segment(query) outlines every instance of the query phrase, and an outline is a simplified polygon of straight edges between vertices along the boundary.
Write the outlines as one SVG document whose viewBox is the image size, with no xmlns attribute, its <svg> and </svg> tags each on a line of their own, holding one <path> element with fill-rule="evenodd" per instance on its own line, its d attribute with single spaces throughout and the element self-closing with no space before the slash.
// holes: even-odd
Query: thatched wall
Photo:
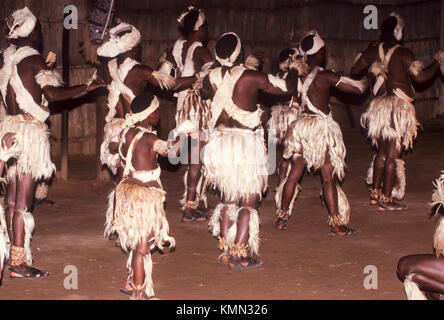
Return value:
<svg viewBox="0 0 444 320">
<path fill-rule="evenodd" d="M 158 58 L 165 48 L 170 47 L 178 37 L 176 18 L 183 9 L 191 3 L 203 8 L 209 22 L 209 48 L 213 47 L 215 39 L 224 32 L 234 31 L 239 34 L 248 53 L 254 51 L 264 51 L 266 58 L 265 71 L 272 72 L 276 70 L 275 63 L 279 51 L 285 47 L 294 44 L 308 30 L 316 28 L 326 41 L 329 54 L 329 67 L 348 74 L 353 60 L 358 52 L 364 50 L 369 42 L 378 39 L 379 30 L 365 30 L 362 24 L 364 16 L 363 9 L 366 4 L 376 4 L 379 10 L 379 23 L 394 9 L 403 16 L 406 22 L 405 34 L 406 44 L 418 58 L 428 64 L 439 46 L 440 32 L 440 0 L 414 1 L 416 0 L 403 1 L 339 0 L 335 1 L 273 0 L 203 0 L 199 1 L 177 0 L 152 0 L 148 1 L 126 0 L 117 0 L 117 16 L 135 25 L 141 31 L 143 39 L 143 62 L 153 67 L 157 65 Z M 27 5 L 42 21 L 45 38 L 45 53 L 50 50 L 57 52 L 61 64 L 61 50 L 63 6 L 67 4 L 75 4 L 79 11 L 79 30 L 71 32 L 71 84 L 83 82 L 91 72 L 78 52 L 78 44 L 82 39 L 87 16 L 93 1 L 83 0 L 49 1 L 4 0 L 0 10 L 0 18 L 6 17 L 13 9 Z M 95 107 L 90 105 L 84 105 L 70 112 L 70 123 L 69 132 L 71 153 L 91 154 L 95 152 Z M 439 83 L 435 82 L 433 88 L 417 95 L 417 111 L 419 119 L 429 119 L 437 116 Z M 174 107 L 171 101 L 166 101 L 163 108 L 162 133 L 174 125 Z M 344 128 L 349 127 L 350 123 L 344 104 L 333 100 L 334 114 Z M 60 139 L 60 115 L 53 115 L 51 119 L 51 133 L 54 139 L 55 153 Z M 356 122 L 367 102 L 359 106 L 351 105 L 350 109 Z M 0 42 L 1 47 L 6 46 L 3 38 Z"/>
</svg>

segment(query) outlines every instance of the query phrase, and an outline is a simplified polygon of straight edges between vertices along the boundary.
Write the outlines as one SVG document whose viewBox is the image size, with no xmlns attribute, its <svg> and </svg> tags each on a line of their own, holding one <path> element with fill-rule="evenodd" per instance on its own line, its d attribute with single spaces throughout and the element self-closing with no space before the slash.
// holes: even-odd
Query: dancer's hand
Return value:
<svg viewBox="0 0 444 320">
<path fill-rule="evenodd" d="M 106 85 L 106 83 L 101 78 L 97 78 L 90 84 L 87 90 L 90 92 L 96 90 L 98 88 L 107 86 Z"/>
<path fill-rule="evenodd" d="M 56 62 L 56 54 L 54 52 L 50 51 L 50 53 L 49 51 L 47 57 L 45 61 L 46 65 L 50 68 L 54 67 Z"/>
</svg>

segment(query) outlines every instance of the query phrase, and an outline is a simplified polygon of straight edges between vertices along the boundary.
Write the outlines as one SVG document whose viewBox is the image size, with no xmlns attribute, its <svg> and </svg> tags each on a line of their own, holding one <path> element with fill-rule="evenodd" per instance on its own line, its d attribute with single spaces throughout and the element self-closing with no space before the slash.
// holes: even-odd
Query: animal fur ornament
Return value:
<svg viewBox="0 0 444 320">
<path fill-rule="evenodd" d="M 28 8 L 29 7 L 24 7 L 24 8 L 14 11 L 11 16 L 13 20 L 12 24 L 8 24 L 8 19 L 6 19 L 9 30 L 7 38 L 11 39 L 24 38 L 28 37 L 34 29 L 37 21 L 37 19 Z"/>
<path fill-rule="evenodd" d="M 141 35 L 139 31 L 133 26 L 129 24 L 123 22 L 118 25 L 109 31 L 110 39 L 102 44 L 97 50 L 97 54 L 104 57 L 113 58 L 120 54 L 128 51 L 135 47 L 140 43 L 141 39 Z"/>
</svg>

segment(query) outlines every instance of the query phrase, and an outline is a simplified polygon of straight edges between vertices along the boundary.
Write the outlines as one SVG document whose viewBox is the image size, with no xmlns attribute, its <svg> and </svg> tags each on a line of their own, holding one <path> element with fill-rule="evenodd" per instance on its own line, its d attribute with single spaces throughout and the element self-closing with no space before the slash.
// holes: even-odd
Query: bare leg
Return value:
<svg viewBox="0 0 444 320">
<path fill-rule="evenodd" d="M 197 198 L 197 188 L 201 175 L 200 153 L 202 142 L 201 144 L 200 140 L 191 139 L 191 163 L 189 166 L 187 180 L 187 194 L 185 207 L 184 214 L 182 221 L 186 222 L 195 221 L 204 221 L 206 220 L 205 216 L 196 211 L 197 207 L 203 204 L 199 204 L 196 202 Z"/>
<path fill-rule="evenodd" d="M 17 189 L 14 214 L 12 221 L 14 237 L 12 244 L 12 246 L 21 250 L 25 244 L 25 225 L 24 216 L 25 212 L 31 212 L 32 210 L 36 183 L 31 175 L 22 175 L 21 177 L 17 177 Z M 44 278 L 49 274 L 32 267 L 23 262 L 19 264 L 14 263 L 13 250 L 11 248 L 11 277 L 22 278 Z"/>
<path fill-rule="evenodd" d="M 378 142 L 378 147 L 377 154 L 374 161 L 373 168 L 373 188 L 375 189 L 379 189 L 382 187 L 382 183 L 384 178 L 384 170 L 386 159 L 385 151 L 386 149 L 386 143 L 383 139 L 379 139 Z"/>
<path fill-rule="evenodd" d="M 289 216 L 290 215 L 289 208 L 291 202 L 295 193 L 297 184 L 299 184 L 302 178 L 305 171 L 306 161 L 301 157 L 291 160 L 291 168 L 289 173 L 288 178 L 284 186 L 282 191 L 281 210 L 278 210 L 277 217 L 275 223 L 275 227 L 279 230 L 283 231 L 287 229 Z"/>
<path fill-rule="evenodd" d="M 444 295 L 444 258 L 436 258 L 436 256 L 429 254 L 422 254 L 418 255 L 412 255 L 401 258 L 398 263 L 397 270 L 397 274 L 401 281 L 404 281 L 407 276 L 413 274 L 413 276 L 411 280 L 418 284 L 421 289 L 424 290 L 428 298 L 440 299 L 439 298 L 438 294 Z"/>
<path fill-rule="evenodd" d="M 221 216 L 221 236 L 225 238 L 226 238 L 226 236 L 230 227 L 231 227 L 233 223 L 230 218 L 228 214 L 228 207 L 226 206 L 222 209 Z"/>
<path fill-rule="evenodd" d="M 220 247 L 220 250 L 222 250 L 222 254 L 220 255 L 218 259 L 220 264 L 227 264 L 228 262 L 229 257 L 227 245 L 225 241 L 229 229 L 232 225 L 233 223 L 230 218 L 228 214 L 228 206 L 224 206 L 221 213 L 220 220 L 220 235 L 225 243 L 219 243 Z"/>
<path fill-rule="evenodd" d="M 390 197 L 395 183 L 396 175 L 396 162 L 395 160 L 400 158 L 400 153 L 396 150 L 396 141 L 389 141 L 386 146 L 386 159 L 384 173 L 384 179 L 383 192 L 386 197 Z"/>
<path fill-rule="evenodd" d="M 324 164 L 320 169 L 321 175 L 323 194 L 330 218 L 330 222 L 331 221 L 335 222 L 331 226 L 331 233 L 338 236 L 351 235 L 355 231 L 340 223 L 339 218 L 338 198 L 338 194 L 336 186 L 336 180 L 334 176 L 334 169 L 331 163 L 329 155 L 327 151 Z"/>
<path fill-rule="evenodd" d="M 289 206 L 297 185 L 301 180 L 305 171 L 305 164 L 306 166 L 305 160 L 301 157 L 292 160 L 292 167 L 290 171 L 288 179 L 284 186 L 282 196 L 282 210 L 288 210 Z"/>
<path fill-rule="evenodd" d="M 280 160 L 279 167 L 279 172 L 278 170 L 279 178 L 278 185 L 282 184 L 281 183 L 285 178 L 287 174 L 288 168 L 291 162 L 288 160 L 283 158 Z"/>
<path fill-rule="evenodd" d="M 148 240 L 150 237 L 148 239 L 138 244 L 133 254 L 132 264 L 133 276 L 133 282 L 134 288 L 132 294 L 132 299 L 141 299 L 144 295 L 144 287 L 143 287 L 145 280 L 144 257 L 146 255 L 149 253 L 149 249 Z"/>
<path fill-rule="evenodd" d="M 408 208 L 406 206 L 393 202 L 391 197 L 393 188 L 395 184 L 396 178 L 396 160 L 400 158 L 400 153 L 396 147 L 396 141 L 389 140 L 386 145 L 385 152 L 386 159 L 384 171 L 383 194 L 379 202 L 380 208 L 381 210 L 392 211 L 402 211 Z"/>
<path fill-rule="evenodd" d="M 327 154 L 324 165 L 321 168 L 320 173 L 321 171 L 321 180 L 322 184 L 323 194 L 328 211 L 329 215 L 333 217 L 339 214 L 338 207 L 338 197 L 335 180 L 333 176 L 334 174 L 334 169 L 331 163 L 328 155 Z"/>
<path fill-rule="evenodd" d="M 251 213 L 249 209 L 257 209 L 259 202 L 259 195 L 252 195 L 247 199 L 243 199 L 240 204 L 241 209 L 238 214 L 237 225 L 237 231 L 235 239 L 234 248 L 234 252 L 230 252 L 229 263 L 229 268 L 233 270 L 247 267 L 252 268 L 260 267 L 263 263 L 249 256 L 248 253 L 241 253 L 241 250 L 237 250 L 248 245 L 250 234 L 249 226 L 250 222 L 250 217 Z"/>
<path fill-rule="evenodd" d="M 17 188 L 17 184 L 15 180 L 13 180 L 8 183 L 7 188 L 6 201 L 5 220 L 6 218 L 7 229 L 11 245 L 14 241 L 14 235 L 12 223 L 15 209 L 15 205 Z"/>
</svg>

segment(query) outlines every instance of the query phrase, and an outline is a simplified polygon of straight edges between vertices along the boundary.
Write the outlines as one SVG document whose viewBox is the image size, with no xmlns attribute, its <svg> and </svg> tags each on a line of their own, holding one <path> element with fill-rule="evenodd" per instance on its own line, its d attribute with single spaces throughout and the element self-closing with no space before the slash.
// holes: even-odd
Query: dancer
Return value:
<svg viewBox="0 0 444 320">
<path fill-rule="evenodd" d="M 436 207 L 434 214 L 438 215 L 434 239 L 434 244 L 435 254 L 421 254 L 405 256 L 399 260 L 397 270 L 398 277 L 403 282 L 406 295 L 409 300 L 423 300 L 427 299 L 434 300 L 441 300 L 444 296 L 444 218 L 443 214 L 444 196 L 444 172 L 435 183 L 436 189 L 432 196 L 432 206 Z"/>
<path fill-rule="evenodd" d="M 183 38 L 176 41 L 172 49 L 168 52 L 167 56 L 162 58 L 162 64 L 159 71 L 169 74 L 174 69 L 176 77 L 188 77 L 197 74 L 199 79 L 192 89 L 179 91 L 176 95 L 177 99 L 176 126 L 179 126 L 183 121 L 188 120 L 192 121 L 200 130 L 205 132 L 208 127 L 209 113 L 209 106 L 207 102 L 198 95 L 198 90 L 201 86 L 203 78 L 213 64 L 213 59 L 210 52 L 204 45 L 207 40 L 208 34 L 208 24 L 203 11 L 190 5 L 190 7 L 178 17 L 179 29 L 183 36 Z M 201 139 L 190 141 L 190 157 L 191 161 L 184 176 L 184 181 L 185 189 L 182 200 L 180 202 L 183 213 L 182 222 L 206 221 L 204 213 L 207 208 L 207 200 L 203 189 L 204 185 L 200 159 L 200 151 L 204 145 Z"/>
<path fill-rule="evenodd" d="M 413 142 L 417 135 L 417 128 L 420 124 L 416 118 L 413 102 L 415 93 L 412 83 L 421 84 L 430 80 L 435 77 L 440 68 L 440 63 L 444 63 L 444 56 L 441 52 L 435 57 L 435 61 L 425 68 L 421 61 L 416 60 L 412 52 L 403 46 L 403 36 L 404 20 L 398 15 L 393 13 L 382 22 L 380 42 L 372 43 L 363 53 L 359 54 L 351 71 L 353 76 L 358 77 L 367 70 L 377 78 L 372 90 L 375 97 L 368 108 L 361 116 L 361 126 L 368 130 L 368 135 L 377 151 L 368 171 L 367 182 L 370 186 L 370 205 L 378 205 L 380 211 L 405 211 L 407 206 L 393 201 L 393 198 L 400 200 L 404 199 L 406 182 L 404 163 L 401 157 L 403 151 L 413 147 Z"/>
<path fill-rule="evenodd" d="M 105 119 L 106 123 L 104 140 L 101 146 L 101 162 L 111 170 L 113 174 L 117 174 L 119 157 L 118 153 L 110 151 L 110 145 L 114 144 L 118 144 L 118 138 L 121 132 L 121 127 L 124 121 L 125 115 L 130 112 L 130 105 L 135 96 L 143 93 L 147 82 L 164 89 L 171 89 L 175 84 L 174 78 L 156 71 L 140 63 L 141 57 L 141 33 L 133 26 L 126 23 L 121 23 L 109 30 L 110 39 L 102 44 L 97 50 L 97 54 L 100 60 L 106 62 L 101 64 L 99 72 L 103 77 L 107 85 L 108 93 L 108 106 L 109 110 Z"/>
<path fill-rule="evenodd" d="M 250 70 L 240 63 L 243 59 L 243 52 L 240 39 L 235 33 L 230 32 L 223 35 L 217 40 L 215 48 L 216 59 L 222 67 L 213 69 L 203 81 L 202 96 L 211 98 L 211 115 L 209 126 L 212 129 L 209 134 L 208 141 L 203 151 L 203 162 L 206 181 L 221 192 L 221 203 L 217 205 L 209 222 L 209 227 L 214 237 L 218 237 L 220 250 L 219 263 L 227 264 L 232 271 L 259 267 L 263 264 L 257 258 L 259 251 L 259 218 L 257 210 L 263 193 L 267 187 L 267 158 L 263 130 L 261 126 L 261 110 L 257 105 L 257 95 L 259 90 L 274 95 L 290 95 L 296 90 L 298 74 L 303 72 L 303 64 L 299 61 L 292 61 L 286 81 L 259 71 Z"/>
<path fill-rule="evenodd" d="M 148 82 L 163 89 L 171 89 L 180 90 L 186 87 L 190 87 L 196 79 L 195 77 L 183 78 L 176 80 L 167 74 L 156 71 L 147 66 L 143 65 L 139 62 L 141 58 L 141 36 L 139 31 L 133 26 L 126 23 L 121 23 L 110 30 L 110 39 L 102 44 L 97 50 L 99 60 L 103 61 L 99 71 L 107 84 L 108 92 L 108 106 L 109 110 L 105 119 L 104 140 L 101 146 L 101 158 L 102 164 L 107 166 L 117 178 L 117 184 L 123 175 L 120 169 L 120 159 L 117 148 L 119 144 L 121 134 L 125 121 L 125 115 L 129 113 L 131 104 L 135 96 L 142 94 L 145 90 L 146 84 Z M 109 205 L 106 217 L 105 229 L 104 233 L 110 240 L 114 240 L 116 236 L 110 233 L 110 223 L 112 219 L 113 206 Z M 108 196 L 109 204 L 113 203 L 114 195 L 114 190 Z"/>
<path fill-rule="evenodd" d="M 290 97 L 290 100 L 272 107 L 271 116 L 267 124 L 269 140 L 276 145 L 277 153 L 277 159 L 279 180 L 278 187 L 286 175 L 290 164 L 289 160 L 282 157 L 284 149 L 284 139 L 291 124 L 296 120 L 300 113 L 299 97 L 296 95 Z M 287 77 L 291 60 L 295 57 L 299 55 L 299 48 L 285 48 L 279 55 L 279 68 L 280 70 L 276 76 L 282 79 Z"/>
<path fill-rule="evenodd" d="M 7 113 L 0 123 L 0 139 L 4 138 L 6 134 L 15 133 L 14 144 L 8 148 L 3 146 L 0 155 L 0 159 L 7 164 L 6 222 L 10 246 L 10 278 L 42 278 L 47 277 L 48 273 L 32 267 L 31 242 L 31 236 L 34 229 L 34 220 L 32 214 L 35 188 L 39 181 L 49 179 L 55 171 L 55 165 L 51 162 L 48 129 L 45 122 L 49 116 L 48 102 L 64 100 L 83 95 L 103 85 L 92 79 L 85 84 L 71 87 L 61 87 L 62 83 L 58 74 L 48 68 L 40 52 L 42 45 L 42 35 L 41 24 L 29 9 L 25 7 L 12 13 L 6 20 L 6 24 L 9 31 L 7 38 L 10 45 L 2 54 L 3 64 L 0 70 L 0 90 Z M 14 158 L 13 164 L 8 160 Z"/>
<path fill-rule="evenodd" d="M 344 176 L 346 148 L 343 142 L 342 133 L 338 123 L 333 119 L 329 103 L 331 87 L 335 87 L 342 92 L 357 95 L 362 94 L 366 89 L 365 83 L 361 81 L 355 81 L 324 68 L 326 61 L 326 50 L 324 42 L 316 31 L 311 31 L 304 38 L 300 45 L 300 50 L 304 55 L 310 68 L 309 75 L 302 77 L 302 87 L 298 88 L 301 98 L 301 107 L 303 111 L 296 121 L 292 124 L 285 139 L 284 158 L 291 160 L 291 167 L 277 190 L 276 201 L 277 212 L 275 225 L 278 230 L 286 230 L 288 226 L 288 221 L 292 213 L 293 206 L 300 189 L 299 184 L 306 169 L 311 170 L 321 170 L 322 192 L 328 211 L 328 224 L 331 228 L 330 236 L 347 236 L 356 233 L 353 229 L 349 228 L 350 208 L 346 195 L 336 180 L 342 181 Z"/>
<path fill-rule="evenodd" d="M 155 96 L 142 95 L 136 97 L 131 104 L 131 113 L 126 117 L 119 147 L 120 160 L 123 167 L 123 178 L 115 189 L 115 205 L 110 230 L 118 234 L 123 249 L 130 252 L 127 264 L 129 273 L 126 287 L 121 290 L 131 294 L 131 299 L 146 299 L 154 296 L 153 284 L 151 274 L 152 270 L 151 251 L 156 247 L 162 250 L 166 247 L 175 247 L 175 241 L 169 234 L 169 226 L 165 215 L 164 204 L 166 193 L 163 189 L 160 179 L 161 170 L 157 162 L 157 154 L 165 156 L 176 154 L 179 149 L 180 145 L 171 141 L 160 140 L 152 128 L 156 127 L 159 119 L 159 102 Z M 188 126 L 189 132 L 193 131 L 192 124 L 184 123 L 182 127 Z"/>
</svg>

